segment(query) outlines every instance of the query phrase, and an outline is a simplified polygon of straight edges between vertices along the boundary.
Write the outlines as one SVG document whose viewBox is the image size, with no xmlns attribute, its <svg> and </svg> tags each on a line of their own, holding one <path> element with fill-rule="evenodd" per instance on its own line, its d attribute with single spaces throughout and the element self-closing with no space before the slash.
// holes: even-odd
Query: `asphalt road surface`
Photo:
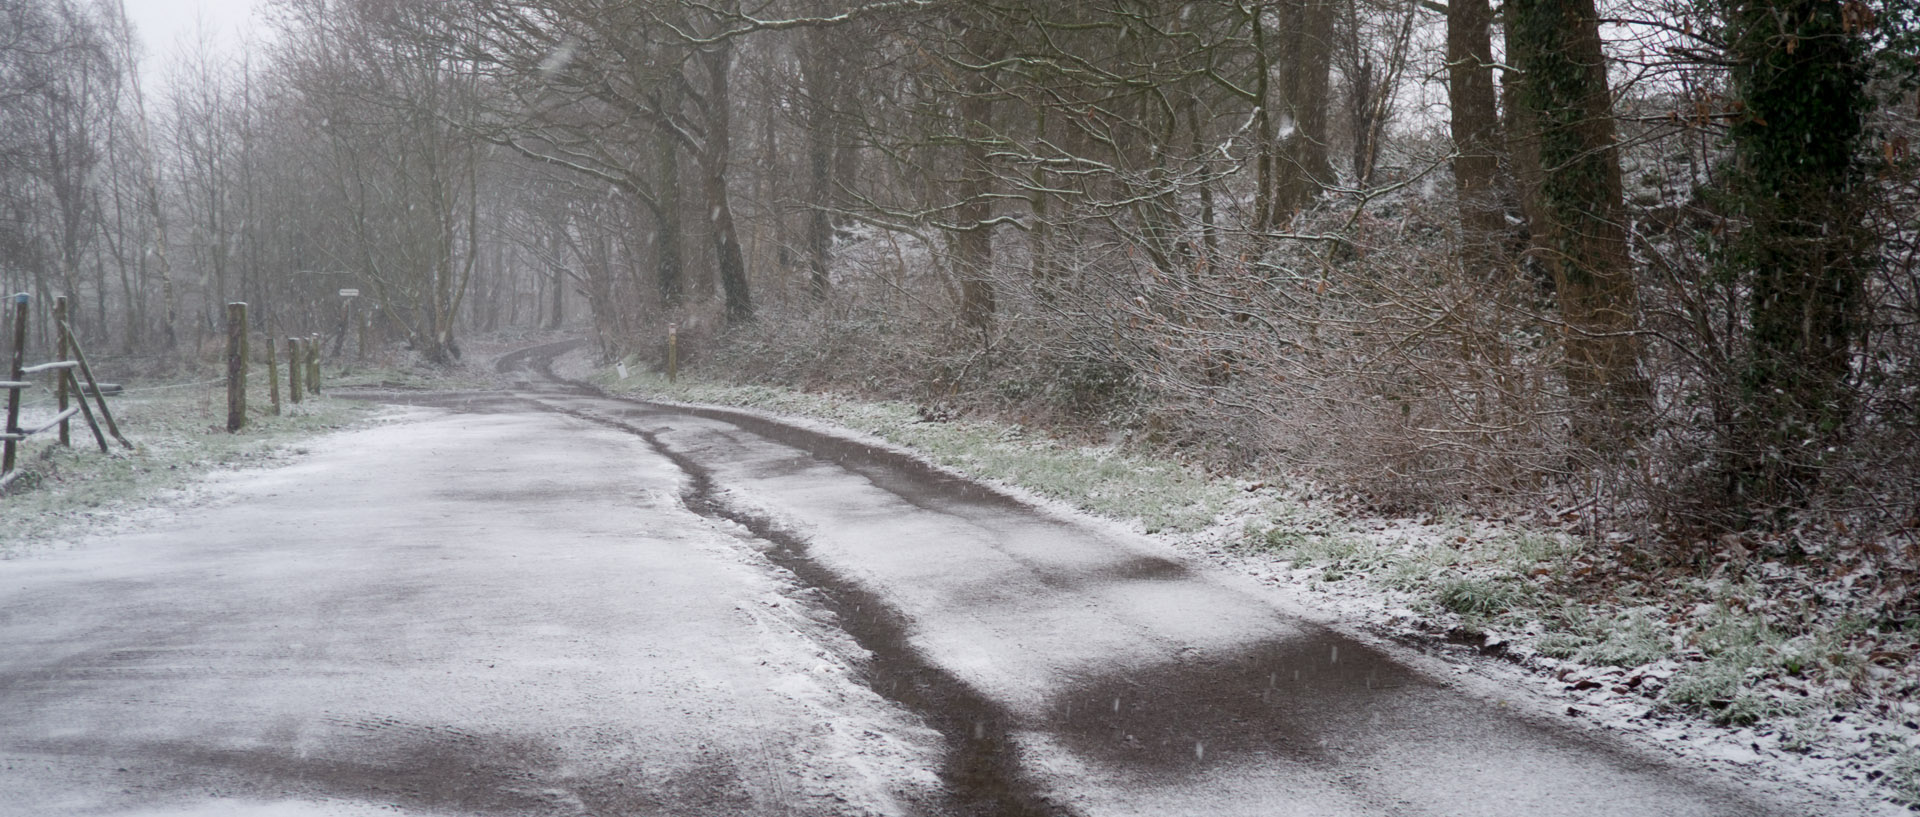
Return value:
<svg viewBox="0 0 1920 817">
<path fill-rule="evenodd" d="M 550 376 L 557 344 L 504 357 L 517 387 L 497 392 L 382 396 L 408 405 L 377 426 L 322 438 L 298 464 L 223 477 L 220 500 L 134 534 L 97 538 L 71 550 L 0 563 L 0 815 L 846 815 L 1675 815 L 1821 815 L 1837 808 L 1692 767 L 1429 673 L 1422 662 L 1294 618 L 1272 593 L 1193 567 L 1146 541 L 1029 506 L 883 449 L 738 413 L 616 400 Z"/>
</svg>

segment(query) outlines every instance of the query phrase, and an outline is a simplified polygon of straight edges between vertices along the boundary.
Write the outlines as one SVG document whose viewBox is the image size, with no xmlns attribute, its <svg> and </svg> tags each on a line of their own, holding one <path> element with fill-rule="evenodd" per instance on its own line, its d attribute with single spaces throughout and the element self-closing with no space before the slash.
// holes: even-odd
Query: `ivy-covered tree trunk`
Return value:
<svg viewBox="0 0 1920 817">
<path fill-rule="evenodd" d="M 1728 249 L 1726 263 L 1751 292 L 1748 346 L 1737 392 L 1741 404 L 1734 421 L 1730 488 L 1745 502 L 1767 505 L 1801 500 L 1813 488 L 1824 454 L 1842 435 L 1853 408 L 1849 386 L 1852 344 L 1864 334 L 1863 285 L 1873 247 L 1864 219 L 1867 185 L 1862 148 L 1865 117 L 1871 105 L 1867 89 L 1868 67 L 1858 21 L 1833 0 L 1734 0 L 1725 7 L 1726 42 L 1733 65 L 1733 88 L 1743 113 L 1729 130 L 1736 164 L 1732 208 L 1747 221 Z"/>
<path fill-rule="evenodd" d="M 1637 412 L 1648 389 L 1638 370 L 1641 344 L 1637 336 L 1637 295 L 1627 252 L 1622 184 L 1606 70 L 1593 0 L 1514 0 L 1508 4 L 1508 49 L 1521 75 L 1514 100 L 1527 111 L 1519 119 L 1533 123 L 1535 133 L 1523 135 L 1535 148 L 1540 170 L 1532 220 L 1533 254 L 1552 274 L 1564 326 L 1565 376 L 1576 405 L 1574 435 L 1589 446 L 1603 445 L 1625 429 L 1624 419 Z"/>
</svg>

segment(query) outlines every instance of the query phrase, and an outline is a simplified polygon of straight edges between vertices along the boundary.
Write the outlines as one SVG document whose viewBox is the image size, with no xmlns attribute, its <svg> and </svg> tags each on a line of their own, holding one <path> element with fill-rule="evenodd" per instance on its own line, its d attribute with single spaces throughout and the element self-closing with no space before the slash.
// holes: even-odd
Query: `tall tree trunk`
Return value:
<svg viewBox="0 0 1920 817">
<path fill-rule="evenodd" d="M 1254 43 L 1252 75 L 1256 106 L 1253 113 L 1255 130 L 1255 163 L 1254 210 L 1251 225 L 1255 233 L 1273 230 L 1277 219 L 1277 208 L 1274 201 L 1276 165 L 1277 161 L 1275 117 L 1270 113 L 1274 105 L 1271 77 L 1273 72 L 1270 39 L 1267 35 L 1267 19 L 1263 6 L 1255 4 L 1249 12 L 1248 21 Z"/>
<path fill-rule="evenodd" d="M 571 242 L 565 237 L 564 232 L 567 228 L 564 222 L 555 223 L 548 238 L 549 276 L 552 294 L 548 304 L 549 310 L 546 329 L 559 329 L 564 324 L 565 306 L 565 293 L 567 286 L 566 272 L 562 262 Z"/>
<path fill-rule="evenodd" d="M 1648 388 L 1638 371 L 1641 344 L 1637 336 L 1637 298 L 1625 241 L 1622 183 L 1603 54 L 1593 0 L 1513 0 L 1508 6 L 1508 49 L 1523 77 L 1515 97 L 1533 123 L 1539 163 L 1538 217 L 1531 225 L 1534 254 L 1553 274 L 1564 328 L 1565 376 L 1577 405 L 1575 435 L 1592 446 L 1616 441 L 1626 417 L 1639 409 Z"/>
<path fill-rule="evenodd" d="M 1853 344 L 1866 334 L 1864 286 L 1874 250 L 1864 219 L 1868 192 L 1861 146 L 1872 101 L 1867 92 L 1868 69 L 1860 25 L 1840 3 L 1817 0 L 1731 0 L 1726 17 L 1734 90 L 1746 113 L 1730 127 L 1736 165 L 1734 202 L 1748 222 L 1733 243 L 1727 261 L 1751 285 L 1749 344 L 1740 382 L 1731 488 L 1751 503 L 1801 502 L 1815 486 L 1823 457 L 1844 434 L 1854 406 L 1848 383 Z"/>
<path fill-rule="evenodd" d="M 833 229 L 830 209 L 837 200 L 832 172 L 833 159 L 839 140 L 835 107 L 838 103 L 843 80 L 834 50 L 838 42 L 831 31 L 815 30 L 805 33 L 802 72 L 807 91 L 806 105 L 808 198 L 806 241 L 809 270 L 808 293 L 816 300 L 823 300 L 831 288 L 830 267 Z"/>
<path fill-rule="evenodd" d="M 1200 208 L 1200 227 L 1202 232 L 1201 263 L 1192 268 L 1194 274 L 1210 270 L 1218 261 L 1220 250 L 1217 221 L 1212 163 L 1205 142 L 1206 138 L 1198 112 L 1198 104 L 1194 96 L 1187 96 L 1184 106 L 1191 141 L 1189 150 L 1194 160 L 1200 163 L 1200 172 L 1197 180 Z"/>
<path fill-rule="evenodd" d="M 652 208 L 656 229 L 654 244 L 656 280 L 663 305 L 670 310 L 677 308 L 683 303 L 685 292 L 683 264 L 683 240 L 679 154 L 680 143 L 663 127 L 656 131 L 653 143 L 655 164 L 658 175 L 656 206 Z"/>
<path fill-rule="evenodd" d="M 727 174 L 731 149 L 729 88 L 732 50 L 730 39 L 710 46 L 700 53 L 707 80 L 706 93 L 702 101 L 707 128 L 702 153 L 703 186 L 711 226 L 716 262 L 725 303 L 725 316 L 729 323 L 745 323 L 753 320 L 754 312 L 743 254 L 738 239 L 727 187 Z"/>
<path fill-rule="evenodd" d="M 1282 105 L 1291 129 L 1281 136 L 1280 154 L 1277 158 L 1273 221 L 1276 226 L 1313 202 L 1333 179 L 1328 146 L 1328 110 L 1333 12 L 1330 0 L 1285 0 L 1283 7 L 1286 57 L 1280 68 Z"/>
<path fill-rule="evenodd" d="M 1348 103 L 1348 116 L 1352 142 L 1350 159 L 1356 187 L 1364 189 L 1370 186 L 1378 149 L 1375 137 L 1375 121 L 1376 91 L 1374 87 L 1373 62 L 1371 54 L 1363 54 L 1355 74 L 1351 79 L 1350 96 Z M 1361 49 L 1369 48 L 1371 44 L 1360 44 L 1355 47 Z M 1350 24 L 1357 26 L 1357 21 Z"/>
<path fill-rule="evenodd" d="M 978 71 L 967 74 L 965 88 L 957 107 L 962 137 L 960 177 L 958 191 L 960 201 L 955 210 L 958 232 L 955 238 L 957 272 L 961 282 L 961 319 L 966 326 L 984 330 L 992 324 L 996 307 L 994 285 L 991 277 L 993 261 L 992 232 L 987 223 L 992 216 L 988 141 L 991 137 L 992 100 L 989 96 L 991 80 Z M 967 34 L 968 50 L 974 55 L 985 54 L 989 47 L 986 26 L 977 24 Z"/>
<path fill-rule="evenodd" d="M 1462 262 L 1471 274 L 1487 275 L 1499 261 L 1498 250 L 1504 230 L 1505 215 L 1498 189 L 1499 154 L 1498 117 L 1492 74 L 1492 55 L 1490 39 L 1491 9 L 1487 0 L 1449 0 L 1447 20 L 1448 87 L 1455 154 L 1453 167 L 1457 188 L 1457 204 L 1461 230 Z"/>
<path fill-rule="evenodd" d="M 1030 262 L 1029 273 L 1035 293 L 1043 299 L 1051 301 L 1057 293 L 1058 276 L 1054 245 L 1053 224 L 1050 219 L 1054 195 L 1047 189 L 1048 175 L 1041 163 L 1035 162 L 1029 171 L 1027 182 L 1029 187 L 1028 201 L 1031 217 L 1031 228 L 1028 232 Z M 1032 108 L 1035 140 L 1044 144 L 1053 138 L 1049 125 L 1049 106 L 1035 104 Z"/>
</svg>

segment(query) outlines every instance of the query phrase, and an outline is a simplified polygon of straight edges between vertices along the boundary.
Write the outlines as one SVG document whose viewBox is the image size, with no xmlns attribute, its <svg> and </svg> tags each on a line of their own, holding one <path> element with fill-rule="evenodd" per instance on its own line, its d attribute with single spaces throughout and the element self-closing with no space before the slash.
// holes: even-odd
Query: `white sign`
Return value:
<svg viewBox="0 0 1920 817">
<path fill-rule="evenodd" d="M 359 296 L 361 291 L 356 288 L 342 288 L 339 292 L 340 297 L 350 298 Z"/>
<path fill-rule="evenodd" d="M 624 362 L 620 362 L 616 364 L 616 369 L 618 373 L 619 379 L 623 380 L 628 379 L 630 375 L 628 368 Z"/>
</svg>

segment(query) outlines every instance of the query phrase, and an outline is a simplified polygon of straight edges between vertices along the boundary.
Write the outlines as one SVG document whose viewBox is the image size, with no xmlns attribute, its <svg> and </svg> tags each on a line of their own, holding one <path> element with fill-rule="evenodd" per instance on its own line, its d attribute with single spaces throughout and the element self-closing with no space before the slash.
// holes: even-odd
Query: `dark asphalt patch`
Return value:
<svg viewBox="0 0 1920 817">
<path fill-rule="evenodd" d="M 339 797 L 479 815 L 531 815 L 557 812 L 552 793 L 553 756 L 545 748 L 519 739 L 497 740 L 463 733 L 416 729 L 395 729 L 367 723 L 361 738 L 335 748 L 343 751 L 292 752 L 282 748 L 218 748 L 189 742 L 33 742 L 20 747 L 49 757 L 112 758 L 145 781 L 159 781 L 156 792 L 220 791 L 226 796 L 252 796 L 269 799 L 288 796 Z"/>
<path fill-rule="evenodd" d="M 847 582 L 807 556 L 805 540 L 763 518 L 731 508 L 718 499 L 709 471 L 688 456 L 659 442 L 653 434 L 629 423 L 549 405 L 545 409 L 636 434 L 687 474 L 690 483 L 683 500 L 696 513 L 742 525 L 772 547 L 763 551 L 771 561 L 793 574 L 803 585 L 822 591 L 819 603 L 838 617 L 838 625 L 874 656 L 864 669 L 869 688 L 919 714 L 947 739 L 947 758 L 941 775 L 953 799 L 935 813 L 987 817 L 1054 817 L 1071 813 L 1063 806 L 1050 802 L 1021 770 L 1010 733 L 1015 720 L 995 703 L 934 665 L 909 646 L 907 622 L 877 596 Z M 938 489 L 919 486 L 919 491 L 952 491 L 973 499 L 1018 504 L 1014 499 L 974 483 L 953 478 L 911 458 L 763 421 L 765 429 L 786 431 L 815 444 L 805 448 L 816 456 L 830 455 L 837 462 L 886 455 L 910 473 L 937 481 Z M 605 396 L 589 385 L 560 378 L 551 371 L 552 359 L 578 346 L 575 341 L 515 352 L 514 366 L 527 366 L 574 392 Z M 633 401 L 649 415 L 661 410 Z"/>
</svg>

